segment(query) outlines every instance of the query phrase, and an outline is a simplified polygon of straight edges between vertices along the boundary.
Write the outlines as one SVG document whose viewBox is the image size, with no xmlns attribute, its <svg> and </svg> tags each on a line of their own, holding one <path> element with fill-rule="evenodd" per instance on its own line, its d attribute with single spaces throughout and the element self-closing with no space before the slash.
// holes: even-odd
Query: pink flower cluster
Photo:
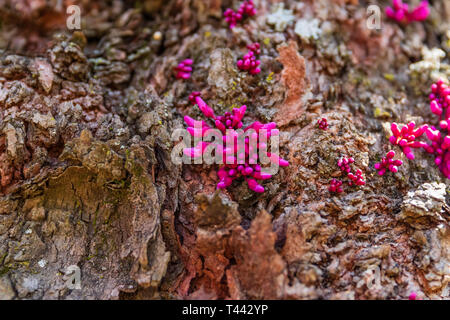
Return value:
<svg viewBox="0 0 450 320">
<path fill-rule="evenodd" d="M 250 17 L 255 15 L 256 14 L 256 10 L 254 6 L 253 0 L 248 0 L 244 1 L 236 12 L 230 8 L 226 9 L 224 13 L 225 20 L 229 25 L 230 29 L 231 29 L 235 27 L 238 21 L 240 21 L 246 16 Z"/>
<path fill-rule="evenodd" d="M 423 299 L 418 299 L 418 297 L 417 293 L 413 291 L 409 296 L 409 300 L 421 300 Z"/>
<path fill-rule="evenodd" d="M 450 179 L 450 137 L 449 133 L 450 127 L 450 86 L 440 80 L 431 85 L 430 104 L 430 108 L 431 112 L 439 117 L 439 128 L 425 124 L 416 129 L 413 121 L 400 128 L 395 122 L 391 124 L 392 135 L 388 140 L 394 145 L 399 145 L 408 159 L 412 160 L 415 158 L 411 148 L 422 148 L 427 152 L 434 155 L 436 164 L 444 175 Z M 397 172 L 398 163 L 402 162 L 399 160 L 393 160 L 394 151 L 390 151 L 386 157 L 382 159 L 381 163 L 377 163 L 375 167 L 379 174 L 383 175 L 388 167 L 391 172 Z M 421 141 L 415 140 L 425 133 L 431 144 Z"/>
<path fill-rule="evenodd" d="M 350 173 L 351 171 L 351 169 L 350 164 L 354 163 L 354 158 L 352 157 L 347 158 L 347 157 L 343 156 L 345 157 L 340 158 L 337 163 L 340 169 L 345 173 Z"/>
<path fill-rule="evenodd" d="M 343 190 L 342 186 L 343 182 L 341 180 L 333 179 L 330 181 L 330 185 L 328 189 L 330 192 L 341 193 L 343 192 Z"/>
<path fill-rule="evenodd" d="M 428 128 L 428 125 L 424 125 L 416 129 L 415 128 L 415 123 L 416 122 L 412 121 L 406 125 L 399 128 L 398 123 L 392 123 L 391 126 L 392 135 L 388 140 L 394 145 L 399 145 L 404 153 L 408 159 L 413 160 L 415 157 L 412 152 L 411 148 L 418 148 L 425 147 L 426 143 L 419 141 L 414 140 L 423 135 Z"/>
<path fill-rule="evenodd" d="M 327 120 L 326 118 L 321 118 L 323 119 L 319 119 L 317 122 L 318 127 L 322 130 L 326 130 L 328 129 L 328 125 Z"/>
<path fill-rule="evenodd" d="M 217 185 L 218 190 L 230 186 L 233 180 L 237 178 L 242 177 L 246 180 L 249 188 L 255 192 L 260 193 L 264 192 L 264 187 L 259 184 L 258 180 L 262 180 L 271 179 L 271 175 L 263 172 L 261 167 L 257 162 L 257 155 L 248 137 L 245 137 L 244 146 L 240 146 L 238 139 L 238 133 L 234 130 L 242 128 L 243 124 L 242 122 L 246 109 L 245 105 L 228 112 L 221 116 L 216 116 L 213 110 L 201 97 L 199 92 L 193 92 L 188 99 L 193 103 L 197 105 L 205 117 L 212 119 L 216 128 L 223 134 L 223 140 L 221 145 L 216 142 L 201 142 L 196 146 L 192 148 L 184 148 L 183 153 L 191 158 L 202 157 L 207 146 L 213 143 L 218 151 L 222 153 L 223 164 L 220 168 L 217 173 L 220 180 Z M 267 151 L 267 144 L 258 140 L 261 134 L 266 137 L 266 141 L 270 136 L 280 134 L 274 122 L 263 124 L 259 122 L 254 122 L 244 129 L 244 133 L 250 129 L 254 130 L 250 137 L 256 142 L 256 147 Z M 204 121 L 200 121 L 200 127 L 197 131 L 195 126 L 196 120 L 185 115 L 184 119 L 187 125 L 189 133 L 194 137 L 203 137 L 211 127 Z M 281 158 L 278 155 L 265 152 L 270 161 L 284 167 L 289 165 L 288 161 Z M 233 145 L 233 149 L 227 148 L 228 145 Z M 256 159 L 249 159 L 256 155 Z"/>
<path fill-rule="evenodd" d="M 427 128 L 426 133 L 427 137 L 431 140 L 431 145 L 425 144 L 424 149 L 429 153 L 435 155 L 435 163 L 446 177 L 450 179 L 450 137 L 449 133 L 450 127 L 450 86 L 446 85 L 442 80 L 440 80 L 431 86 L 430 103 L 430 111 L 439 117 L 439 126 L 441 131 L 433 126 Z"/>
<path fill-rule="evenodd" d="M 393 0 L 392 7 L 387 7 L 385 10 L 387 16 L 392 19 L 396 20 L 397 22 L 408 23 L 415 21 L 421 21 L 425 20 L 428 16 L 430 12 L 428 5 L 428 1 L 422 1 L 419 6 L 414 9 L 410 11 L 408 5 L 401 0 Z"/>
<path fill-rule="evenodd" d="M 402 165 L 403 164 L 402 160 L 396 159 L 398 160 L 394 160 L 395 155 L 395 151 L 392 150 L 387 153 L 385 157 L 382 158 L 381 162 L 375 164 L 375 168 L 378 172 L 379 175 L 384 175 L 387 169 L 392 172 L 394 173 L 398 172 L 398 167 Z"/>
<path fill-rule="evenodd" d="M 191 59 L 185 59 L 179 63 L 177 67 L 176 67 L 173 69 L 177 72 L 176 77 L 178 79 L 189 79 L 191 75 L 192 69 L 193 60 Z"/>
<path fill-rule="evenodd" d="M 348 178 L 351 180 L 348 183 L 351 187 L 353 184 L 358 185 L 365 185 L 365 181 L 361 170 L 357 169 L 355 173 L 352 173 L 351 167 L 350 165 L 355 162 L 354 158 L 353 157 L 349 157 L 343 156 L 343 157 L 339 159 L 337 163 L 342 172 L 346 173 Z"/>
<path fill-rule="evenodd" d="M 237 61 L 237 66 L 240 70 L 244 70 L 249 72 L 249 73 L 253 75 L 257 74 L 262 70 L 259 68 L 260 62 L 261 61 L 256 59 L 256 55 L 260 55 L 260 44 L 258 43 L 253 43 L 253 44 L 246 46 L 249 50 L 247 54 L 241 59 Z"/>
<path fill-rule="evenodd" d="M 347 176 L 350 180 L 348 183 L 351 187 L 354 184 L 360 186 L 365 185 L 365 181 L 361 170 L 359 169 L 357 169 L 354 174 L 350 172 Z"/>
<path fill-rule="evenodd" d="M 351 164 L 355 162 L 354 157 L 348 157 L 344 156 L 338 160 L 337 164 L 341 171 L 345 173 L 350 181 L 348 181 L 348 185 L 351 186 L 356 185 L 361 186 L 366 184 L 364 177 L 361 170 L 359 169 L 356 170 L 354 174 L 352 171 Z M 329 192 L 335 192 L 339 193 L 343 191 L 341 187 L 342 181 L 334 179 L 330 180 Z"/>
</svg>

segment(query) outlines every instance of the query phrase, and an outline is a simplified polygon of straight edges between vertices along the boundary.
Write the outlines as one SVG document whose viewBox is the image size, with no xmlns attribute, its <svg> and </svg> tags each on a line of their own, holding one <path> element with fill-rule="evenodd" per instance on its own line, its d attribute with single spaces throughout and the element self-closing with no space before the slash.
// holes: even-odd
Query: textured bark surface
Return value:
<svg viewBox="0 0 450 320">
<path fill-rule="evenodd" d="M 284 1 L 284 12 L 276 0 L 254 0 L 259 13 L 230 30 L 221 17 L 225 7 L 236 8 L 241 2 L 224 0 L 126 0 L 106 1 L 0 0 L 0 299 L 406 299 L 413 290 L 423 299 L 450 299 L 450 186 L 428 154 L 416 150 L 414 162 L 397 153 L 405 161 L 397 173 L 379 177 L 373 167 L 389 149 L 390 122 L 434 123 L 428 104 L 429 85 L 438 77 L 450 78 L 450 4 L 446 1 L 431 1 L 431 14 L 426 22 L 400 25 L 382 18 L 380 31 L 367 29 L 367 5 L 375 3 L 383 9 L 389 1 L 327 0 Z M 217 177 L 213 165 L 174 165 L 170 157 L 174 143 L 170 137 L 174 129 L 183 127 L 183 115 L 200 118 L 200 112 L 187 101 L 190 92 L 198 90 L 218 114 L 244 104 L 248 107 L 244 123 L 276 121 L 280 127 L 280 154 L 291 163 L 263 185 L 267 191 L 260 195 L 250 191 L 244 181 L 236 180 L 227 190 L 216 191 Z M 344 193 L 336 195 L 328 192 L 329 179 L 342 175 L 336 163 L 340 156 L 351 155 L 366 177 L 365 187 L 346 187 Z M 238 70 L 235 62 L 246 53 L 246 44 L 260 42 L 262 72 L 255 77 Z M 177 80 L 172 68 L 187 57 L 195 60 L 191 80 Z M 76 3 L 81 9 L 81 30 L 67 30 L 66 7 Z M 69 289 L 66 283 L 70 266 L 77 266 L 81 272 L 81 289 Z M 427 49 L 442 49 L 446 57 L 427 61 Z M 329 130 L 319 130 L 315 124 L 322 117 L 328 118 Z"/>
</svg>

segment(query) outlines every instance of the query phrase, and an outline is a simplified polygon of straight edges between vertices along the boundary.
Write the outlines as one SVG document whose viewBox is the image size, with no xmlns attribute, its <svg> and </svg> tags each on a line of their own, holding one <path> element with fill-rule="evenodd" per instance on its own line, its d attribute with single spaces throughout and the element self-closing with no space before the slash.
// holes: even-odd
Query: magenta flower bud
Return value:
<svg viewBox="0 0 450 320">
<path fill-rule="evenodd" d="M 394 145 L 397 144 L 397 140 L 395 136 L 393 134 L 389 139 L 390 143 Z"/>
<path fill-rule="evenodd" d="M 281 158 L 277 155 L 275 154 L 267 153 L 267 155 L 270 159 L 272 163 L 277 164 L 282 167 L 289 166 L 289 162 Z"/>
<path fill-rule="evenodd" d="M 252 174 L 253 170 L 251 167 L 247 167 L 244 169 L 244 173 L 247 175 L 248 175 Z"/>
<path fill-rule="evenodd" d="M 253 190 L 258 193 L 263 193 L 265 191 L 264 187 L 260 186 L 262 185 L 257 185 Z"/>
<path fill-rule="evenodd" d="M 439 84 L 435 83 L 431 85 L 431 90 L 433 93 L 437 93 L 438 89 L 438 85 Z M 433 98 L 435 97 L 431 98 L 429 99 L 435 99 Z"/>
<path fill-rule="evenodd" d="M 450 146 L 450 136 L 447 135 L 443 140 L 443 142 L 441 148 L 444 150 L 448 149 Z"/>
<path fill-rule="evenodd" d="M 192 69 L 193 68 L 189 66 L 193 64 L 193 60 L 191 59 L 185 59 L 179 63 L 177 67 L 174 68 L 175 71 L 177 71 L 176 78 L 179 79 L 189 79 L 191 75 Z"/>
<path fill-rule="evenodd" d="M 388 152 L 386 156 L 386 157 L 390 159 L 394 158 L 395 154 L 395 151 L 392 150 Z"/>
<path fill-rule="evenodd" d="M 386 15 L 390 18 L 392 19 L 396 19 L 396 17 L 394 9 L 390 7 L 387 7 L 385 10 Z"/>
<path fill-rule="evenodd" d="M 266 173 L 254 172 L 253 175 L 254 178 L 260 180 L 266 180 L 271 178 L 273 176 L 271 175 Z"/>
<path fill-rule="evenodd" d="M 257 131 L 259 131 L 262 127 L 263 129 L 263 124 L 257 121 L 256 121 L 253 123 L 248 127 L 243 131 L 245 131 L 249 129 L 253 129 Z"/>
<path fill-rule="evenodd" d="M 195 91 L 191 93 L 189 97 L 189 101 L 193 104 L 196 104 L 196 97 L 200 96 L 200 92 L 196 91 Z"/>
<path fill-rule="evenodd" d="M 257 180 L 252 179 L 248 179 L 248 185 L 250 189 L 258 193 L 260 193 L 264 192 L 264 188 L 255 181 Z"/>
<path fill-rule="evenodd" d="M 273 136 L 278 136 L 279 134 L 279 130 L 277 129 L 272 129 L 268 131 L 268 135 L 267 135 L 268 137 Z"/>
<path fill-rule="evenodd" d="M 442 113 L 442 109 L 438 104 L 436 100 L 432 100 L 430 103 L 430 108 L 433 113 L 437 115 L 441 115 Z"/>
<path fill-rule="evenodd" d="M 226 128 L 220 120 L 215 120 L 215 124 L 218 129 L 223 132 L 227 129 Z M 226 138 L 226 137 L 227 136 L 223 137 Z"/>
<path fill-rule="evenodd" d="M 440 136 L 440 134 L 438 130 L 433 130 L 433 128 L 428 128 L 428 130 L 426 130 L 426 134 L 429 139 L 433 141 L 435 141 L 439 140 Z"/>
<path fill-rule="evenodd" d="M 183 151 L 184 154 L 192 158 L 196 158 L 201 157 L 204 151 L 208 145 L 208 143 L 204 142 L 200 142 L 196 147 L 190 148 L 185 148 Z"/>
<path fill-rule="evenodd" d="M 410 151 L 406 153 L 406 157 L 410 160 L 414 160 L 415 158 L 414 154 Z"/>
<path fill-rule="evenodd" d="M 409 132 L 409 130 L 408 126 L 403 126 L 400 130 L 400 134 L 403 136 L 407 136 Z"/>
<path fill-rule="evenodd" d="M 200 96 L 196 96 L 195 100 L 199 108 L 205 116 L 205 117 L 210 118 L 215 118 L 214 112 L 212 108 L 208 106 Z"/>
<path fill-rule="evenodd" d="M 396 10 L 398 10 L 404 7 L 403 6 L 402 0 L 393 0 L 393 8 Z"/>
<path fill-rule="evenodd" d="M 421 21 L 425 20 L 428 16 L 430 12 L 430 11 L 428 7 L 428 2 L 426 1 L 422 1 L 420 5 L 411 12 L 408 18 L 411 21 Z"/>
<path fill-rule="evenodd" d="M 394 16 L 395 20 L 399 21 L 399 22 L 403 20 L 405 16 L 405 12 L 402 10 L 395 12 Z"/>
<path fill-rule="evenodd" d="M 223 167 L 219 169 L 217 173 L 218 176 L 221 180 L 227 176 L 227 173 L 224 167 Z"/>
<path fill-rule="evenodd" d="M 392 123 L 391 126 L 391 130 L 394 136 L 400 136 L 400 130 L 398 129 L 398 125 L 396 123 Z"/>
<path fill-rule="evenodd" d="M 279 164 L 281 167 L 285 167 L 289 166 L 289 162 L 285 160 L 280 158 L 279 163 Z"/>
<path fill-rule="evenodd" d="M 428 130 L 428 125 L 424 124 L 426 125 L 423 125 L 417 129 L 413 131 L 413 136 L 416 138 L 421 136 L 426 130 L 427 128 Z"/>
<path fill-rule="evenodd" d="M 227 156 L 226 159 L 226 164 L 234 164 L 236 162 L 236 158 L 232 156 Z"/>
<path fill-rule="evenodd" d="M 188 126 L 187 131 L 194 137 L 198 137 L 196 138 L 203 137 L 205 133 L 208 129 L 209 128 L 204 127 L 200 129 L 199 128 L 189 127 Z"/>
<path fill-rule="evenodd" d="M 268 123 L 264 125 L 262 125 L 262 129 L 263 128 L 269 131 L 277 128 L 275 127 L 277 126 L 276 123 L 272 122 L 271 122 L 269 123 Z"/>
<path fill-rule="evenodd" d="M 217 188 L 219 189 L 223 189 L 227 187 L 232 184 L 232 179 L 229 177 L 225 177 L 217 184 Z"/>
<path fill-rule="evenodd" d="M 187 125 L 193 127 L 195 122 L 196 121 L 192 118 L 186 115 L 185 117 L 184 115 L 184 120 Z"/>
<path fill-rule="evenodd" d="M 410 292 L 412 293 L 409 295 L 409 300 L 416 300 L 417 296 L 418 295 L 414 292 Z"/>
<path fill-rule="evenodd" d="M 233 114 L 234 114 L 232 122 L 233 126 L 236 126 L 243 118 L 246 111 L 246 105 L 243 105 L 239 108 L 234 108 L 233 110 Z"/>
<path fill-rule="evenodd" d="M 217 189 L 225 189 L 226 187 L 225 182 L 226 181 L 222 180 L 217 184 Z"/>
<path fill-rule="evenodd" d="M 398 168 L 394 165 L 390 165 L 389 168 L 390 171 L 394 173 L 398 172 Z"/>
<path fill-rule="evenodd" d="M 415 148 L 419 148 L 427 146 L 425 145 L 427 144 L 421 141 L 414 141 L 410 143 L 409 142 L 408 147 Z"/>
</svg>

